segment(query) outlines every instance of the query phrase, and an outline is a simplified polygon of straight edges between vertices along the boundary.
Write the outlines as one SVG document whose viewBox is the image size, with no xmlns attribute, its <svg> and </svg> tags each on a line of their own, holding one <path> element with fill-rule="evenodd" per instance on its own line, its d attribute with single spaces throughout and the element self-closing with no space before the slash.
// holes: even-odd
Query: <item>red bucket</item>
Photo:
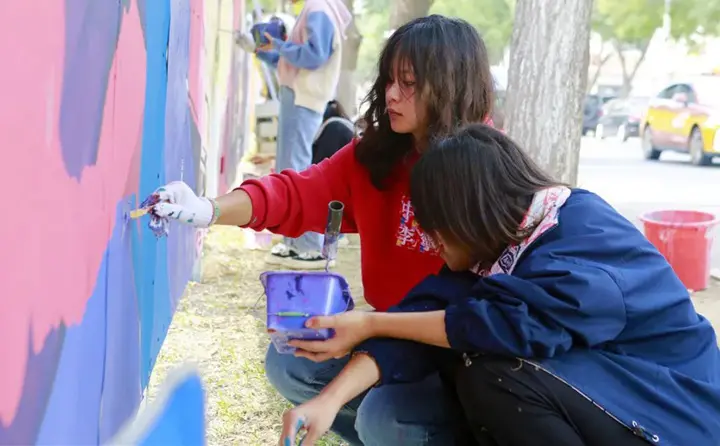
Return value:
<svg viewBox="0 0 720 446">
<path fill-rule="evenodd" d="M 697 211 L 663 210 L 645 214 L 639 218 L 644 224 L 645 235 L 648 239 L 666 258 L 680 279 L 688 289 L 695 291 L 706 289 L 709 283 L 710 273 L 711 249 L 713 241 L 713 229 L 720 221 L 715 215 L 709 213 Z"/>
</svg>

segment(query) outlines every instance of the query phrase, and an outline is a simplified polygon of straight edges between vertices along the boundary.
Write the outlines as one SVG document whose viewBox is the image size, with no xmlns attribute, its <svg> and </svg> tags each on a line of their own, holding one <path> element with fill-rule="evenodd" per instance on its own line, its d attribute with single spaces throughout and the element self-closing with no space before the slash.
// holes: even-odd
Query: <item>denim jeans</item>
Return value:
<svg viewBox="0 0 720 446">
<path fill-rule="evenodd" d="M 290 169 L 299 172 L 306 170 L 312 163 L 312 142 L 322 122 L 322 114 L 304 107 L 295 105 L 295 94 L 293 90 L 283 85 L 279 97 L 280 101 L 276 156 L 276 171 Z M 284 243 L 295 251 L 301 253 L 322 250 L 323 234 L 308 232 L 297 238 L 285 238 Z"/>
<path fill-rule="evenodd" d="M 371 389 L 346 405 L 339 413 L 331 429 L 353 446 L 440 445 L 456 445 L 454 424 L 461 415 L 458 408 L 441 381 L 437 373 L 418 383 L 387 385 Z M 280 355 L 272 345 L 268 349 L 265 366 L 267 377 L 278 392 L 293 404 L 298 405 L 311 399 L 340 372 L 347 362 L 347 358 L 317 363 L 290 355 Z"/>
</svg>

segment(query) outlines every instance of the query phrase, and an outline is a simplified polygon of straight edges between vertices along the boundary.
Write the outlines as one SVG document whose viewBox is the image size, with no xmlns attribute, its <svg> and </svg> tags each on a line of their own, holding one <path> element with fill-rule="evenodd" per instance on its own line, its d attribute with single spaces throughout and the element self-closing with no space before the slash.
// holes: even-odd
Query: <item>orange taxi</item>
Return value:
<svg viewBox="0 0 720 446">
<path fill-rule="evenodd" d="M 693 165 L 711 165 L 713 157 L 720 157 L 720 94 L 720 75 L 712 75 L 700 75 L 681 82 L 675 82 L 664 89 L 650 101 L 641 131 L 643 153 L 646 159 L 653 160 L 659 159 L 663 151 L 689 152 Z"/>
</svg>

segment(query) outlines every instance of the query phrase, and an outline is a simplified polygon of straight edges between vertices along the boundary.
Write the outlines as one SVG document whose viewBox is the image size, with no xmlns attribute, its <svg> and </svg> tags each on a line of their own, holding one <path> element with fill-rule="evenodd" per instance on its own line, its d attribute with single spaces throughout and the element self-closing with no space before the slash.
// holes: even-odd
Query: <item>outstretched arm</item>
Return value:
<svg viewBox="0 0 720 446">
<path fill-rule="evenodd" d="M 257 230 L 267 228 L 274 232 L 293 237 L 308 231 L 323 232 L 326 222 L 329 202 L 335 200 L 342 201 L 345 205 L 342 226 L 343 232 L 355 232 L 355 228 L 352 205 L 350 201 L 349 178 L 355 168 L 354 143 L 351 143 L 332 157 L 301 172 L 288 170 L 256 179 L 246 181 L 237 189 L 216 199 L 221 214 L 216 224 L 244 226 Z"/>
<path fill-rule="evenodd" d="M 300 43 L 294 42 L 290 40 L 272 39 L 273 48 L 279 56 L 283 58 L 292 65 L 298 68 L 310 70 L 316 70 L 325 64 L 329 59 L 333 52 L 333 40 L 335 32 L 334 26 L 331 20 L 326 13 L 319 11 L 308 13 L 305 25 L 306 37 L 305 41 Z"/>
</svg>

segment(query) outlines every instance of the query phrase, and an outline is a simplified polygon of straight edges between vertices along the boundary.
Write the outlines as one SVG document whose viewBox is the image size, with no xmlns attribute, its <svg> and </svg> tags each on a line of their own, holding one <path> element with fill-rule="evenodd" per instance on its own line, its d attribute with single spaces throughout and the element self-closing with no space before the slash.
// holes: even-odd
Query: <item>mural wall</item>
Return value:
<svg viewBox="0 0 720 446">
<path fill-rule="evenodd" d="M 0 444 L 100 444 L 111 438 L 136 411 L 177 304 L 197 262 L 202 235 L 186 227 L 172 226 L 168 239 L 156 239 L 143 221 L 130 221 L 127 214 L 159 185 L 181 179 L 199 191 L 214 195 L 234 182 L 234 171 L 222 169 L 224 159 L 238 159 L 244 148 L 242 109 L 246 104 L 241 86 L 247 74 L 247 56 L 235 50 L 230 30 L 241 24 L 243 2 L 234 0 L 8 0 L 0 2 L 0 134 L 3 140 L 0 185 L 3 195 L 0 227 Z"/>
</svg>

